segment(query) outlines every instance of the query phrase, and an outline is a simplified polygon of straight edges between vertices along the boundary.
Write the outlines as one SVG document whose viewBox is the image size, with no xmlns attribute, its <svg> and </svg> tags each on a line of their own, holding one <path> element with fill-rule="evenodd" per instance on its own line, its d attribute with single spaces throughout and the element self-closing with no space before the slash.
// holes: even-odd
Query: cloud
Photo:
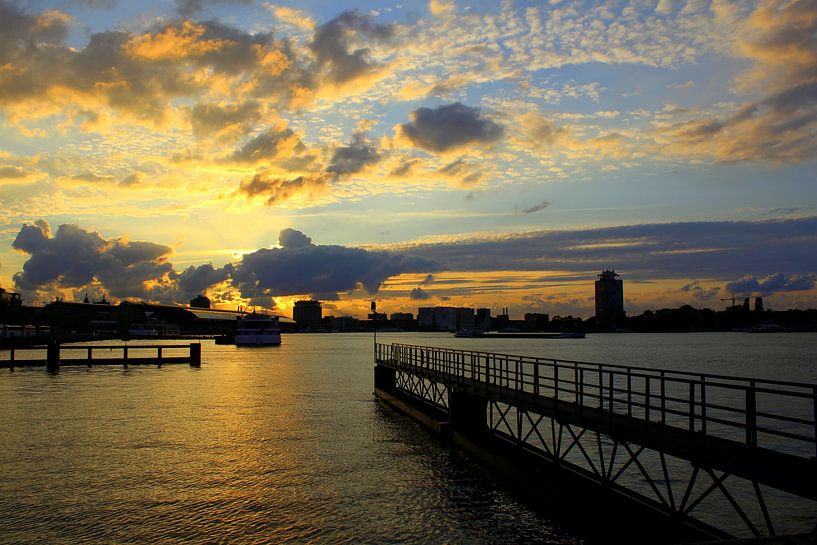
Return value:
<svg viewBox="0 0 817 545">
<path fill-rule="evenodd" d="M 412 300 L 427 300 L 432 298 L 431 294 L 430 294 L 419 287 L 415 287 L 417 288 L 412 289 L 408 297 Z"/>
<path fill-rule="evenodd" d="M 78 288 L 100 282 L 112 296 L 122 298 L 132 297 L 147 298 L 160 294 L 168 281 L 167 275 L 172 272 L 172 265 L 166 260 L 172 250 L 168 246 L 142 241 L 132 241 L 122 238 L 105 239 L 97 233 L 85 230 L 75 225 L 65 224 L 59 226 L 56 233 L 52 236 L 49 224 L 43 220 L 32 225 L 24 224 L 12 244 L 13 248 L 30 255 L 22 270 L 14 275 L 15 287 L 25 293 L 49 293 L 58 288 Z"/>
<path fill-rule="evenodd" d="M 327 172 L 338 175 L 353 174 L 359 172 L 369 165 L 376 164 L 382 157 L 377 148 L 360 133 L 356 133 L 353 137 L 352 142 L 347 146 L 338 147 L 334 150 Z"/>
<path fill-rule="evenodd" d="M 266 197 L 266 205 L 271 206 L 299 197 L 306 200 L 311 200 L 325 193 L 330 183 L 335 178 L 327 174 L 307 176 L 298 176 L 294 178 L 282 178 L 267 171 L 255 174 L 250 180 L 242 181 L 238 189 L 238 193 L 242 193 L 249 197 L 261 196 Z"/>
<path fill-rule="evenodd" d="M 283 6 L 278 6 L 270 4 L 264 4 L 266 8 L 270 10 L 279 20 L 296 27 L 304 31 L 312 31 L 315 29 L 316 25 L 313 19 L 306 13 L 304 11 L 289 7 Z"/>
<path fill-rule="evenodd" d="M 410 257 L 398 252 L 375 251 L 331 245 L 304 244 L 303 234 L 296 231 L 289 231 L 278 239 L 287 244 L 279 249 L 262 249 L 243 256 L 240 262 L 236 264 L 233 274 L 233 283 L 245 298 L 253 298 L 261 296 L 284 296 L 317 293 L 352 291 L 360 285 L 370 293 L 376 293 L 387 278 L 404 273 L 415 273 L 441 270 L 435 261 L 424 258 Z M 293 246 L 292 239 L 297 241 Z"/>
<path fill-rule="evenodd" d="M 246 5 L 252 3 L 252 0 L 174 0 L 179 15 L 183 17 L 192 17 L 200 14 L 205 8 L 207 4 L 220 4 L 224 5 L 237 4 L 242 4 Z"/>
<path fill-rule="evenodd" d="M 552 204 L 548 200 L 544 200 L 539 203 L 531 207 L 523 209 L 522 212 L 524 214 L 529 214 L 537 212 L 543 210 Z"/>
<path fill-rule="evenodd" d="M 228 280 L 233 269 L 230 263 L 221 268 L 215 267 L 210 263 L 198 266 L 191 266 L 180 273 L 171 275 L 171 277 L 176 283 L 176 289 L 175 298 L 177 302 L 184 303 L 200 294 L 205 293 L 210 287 Z"/>
<path fill-rule="evenodd" d="M 410 113 L 410 122 L 398 125 L 397 129 L 398 137 L 405 139 L 413 145 L 431 152 L 446 152 L 474 145 L 487 145 L 495 143 L 503 136 L 504 130 L 502 126 L 483 116 L 478 108 L 472 108 L 458 102 L 439 106 L 433 109 L 422 107 Z"/>
<path fill-rule="evenodd" d="M 27 177 L 28 173 L 22 168 L 17 166 L 9 165 L 2 165 L 0 168 L 0 179 L 18 179 Z"/>
<path fill-rule="evenodd" d="M 500 262 L 505 270 L 559 270 L 586 271 L 590 278 L 599 270 L 614 268 L 621 271 L 630 280 L 697 278 L 729 281 L 749 271 L 761 278 L 783 271 L 790 278 L 799 279 L 817 272 L 817 254 L 813 250 L 817 237 L 817 217 L 760 221 L 656 223 L 602 228 L 531 232 L 487 237 L 464 237 L 441 242 L 389 246 L 413 256 L 434 260 L 447 270 L 468 271 L 494 271 Z"/>
<path fill-rule="evenodd" d="M 805 291 L 813 289 L 817 283 L 817 274 L 794 274 L 790 275 L 782 272 L 777 273 L 764 277 L 759 278 L 751 275 L 745 276 L 736 281 L 730 282 L 724 288 L 726 292 L 744 295 L 749 295 L 755 293 L 760 293 L 764 295 L 769 295 L 780 292 L 799 291 Z"/>
<path fill-rule="evenodd" d="M 539 150 L 548 150 L 566 138 L 568 133 L 566 129 L 557 125 L 551 120 L 538 112 L 529 112 L 515 117 L 515 122 L 510 139 L 523 147 Z"/>
<path fill-rule="evenodd" d="M 779 163 L 806 161 L 817 156 L 817 128 L 817 4 L 811 0 L 768 0 L 758 4 L 750 16 L 740 22 L 735 33 L 734 53 L 753 62 L 737 79 L 738 90 L 747 91 L 761 90 L 761 98 L 739 105 L 725 116 L 694 116 L 664 124 L 658 128 L 658 134 L 669 139 L 664 150 L 672 154 L 710 155 L 720 162 L 754 161 L 769 161 Z"/>
<path fill-rule="evenodd" d="M 225 161 L 242 164 L 258 164 L 281 158 L 285 159 L 307 150 L 299 138 L 290 128 L 278 127 L 267 130 L 251 139 L 225 159 Z"/>
<path fill-rule="evenodd" d="M 285 228 L 279 232 L 278 243 L 284 249 L 295 249 L 313 246 L 311 238 L 299 231 L 291 228 Z"/>
<path fill-rule="evenodd" d="M 248 101 L 243 103 L 223 105 L 208 103 L 202 103 L 195 105 L 191 111 L 191 121 L 194 136 L 199 139 L 212 137 L 229 141 L 245 133 L 248 127 L 260 119 L 260 104 L 256 101 Z"/>
<path fill-rule="evenodd" d="M 420 283 L 420 286 L 428 286 L 432 284 L 435 280 L 434 276 L 432 274 L 428 274 Z"/>
<path fill-rule="evenodd" d="M 364 37 L 377 43 L 388 42 L 395 32 L 392 26 L 375 24 L 371 16 L 361 15 L 356 11 L 346 11 L 324 24 L 319 26 L 315 32 L 310 48 L 316 57 L 318 65 L 324 70 L 326 79 L 332 84 L 342 84 L 369 75 L 382 67 L 370 58 L 370 49 L 363 47 L 354 49 L 353 43 L 359 43 Z"/>
<path fill-rule="evenodd" d="M 271 304 L 271 297 L 311 294 L 319 294 L 325 298 L 332 294 L 363 288 L 375 294 L 386 279 L 405 273 L 421 273 L 441 270 L 440 264 L 432 260 L 390 251 L 371 251 L 359 248 L 313 244 L 311 238 L 299 231 L 289 228 L 280 231 L 278 239 L 281 248 L 262 249 L 243 255 L 238 262 L 216 267 L 211 263 L 189 267 L 179 273 L 168 260 L 172 250 L 167 246 L 145 241 L 131 241 L 121 237 L 106 239 L 98 233 L 67 224 L 61 225 L 53 235 L 47 222 L 40 220 L 31 225 L 23 224 L 13 243 L 14 248 L 30 256 L 14 279 L 16 288 L 35 298 L 56 294 L 68 289 L 98 289 L 114 298 L 136 298 L 150 300 L 187 302 L 190 298 L 211 288 L 226 283 L 239 291 L 242 297 Z"/>
</svg>

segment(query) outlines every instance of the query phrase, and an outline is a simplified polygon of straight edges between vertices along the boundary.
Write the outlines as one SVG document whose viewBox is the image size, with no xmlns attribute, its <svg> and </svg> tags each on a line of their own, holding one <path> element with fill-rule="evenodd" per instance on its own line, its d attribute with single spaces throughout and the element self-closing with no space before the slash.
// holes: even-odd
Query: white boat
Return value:
<svg viewBox="0 0 817 545">
<path fill-rule="evenodd" d="M 281 339 L 278 317 L 252 313 L 239 318 L 236 328 L 235 341 L 236 346 L 254 346 L 281 345 Z"/>
</svg>

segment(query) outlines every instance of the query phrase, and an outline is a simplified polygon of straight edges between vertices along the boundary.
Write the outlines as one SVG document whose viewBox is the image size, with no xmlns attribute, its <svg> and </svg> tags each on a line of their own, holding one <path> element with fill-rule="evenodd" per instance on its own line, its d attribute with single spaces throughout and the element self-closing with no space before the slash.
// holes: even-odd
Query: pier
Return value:
<svg viewBox="0 0 817 545">
<path fill-rule="evenodd" d="M 14 369 L 20 367 L 44 367 L 50 372 L 55 372 L 65 366 L 84 366 L 121 365 L 125 367 L 132 365 L 155 365 L 160 367 L 167 364 L 179 364 L 186 363 L 193 367 L 201 367 L 201 343 L 142 345 L 112 345 L 68 346 L 52 343 L 44 347 L 11 348 L 7 350 L 8 358 L 0 360 L 0 368 Z"/>
<path fill-rule="evenodd" d="M 634 542 L 683 542 L 780 535 L 796 532 L 814 532 L 817 512 L 817 385 L 651 368 L 611 365 L 398 344 L 376 344 L 374 382 L 376 395 L 490 466 L 530 497 L 574 518 L 584 528 L 602 535 L 614 526 Z M 790 530 L 781 520 L 797 512 L 802 527 Z"/>
</svg>

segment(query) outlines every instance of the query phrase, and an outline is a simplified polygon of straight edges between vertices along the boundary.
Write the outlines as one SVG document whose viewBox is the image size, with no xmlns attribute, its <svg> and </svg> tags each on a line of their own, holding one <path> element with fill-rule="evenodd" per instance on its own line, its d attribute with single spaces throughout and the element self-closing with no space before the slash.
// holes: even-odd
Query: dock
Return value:
<svg viewBox="0 0 817 545">
<path fill-rule="evenodd" d="M 552 513 L 562 513 L 596 538 L 608 539 L 610 531 L 632 543 L 670 543 L 767 537 L 814 531 L 817 514 L 817 384 L 769 380 L 631 366 L 609 365 L 494 353 L 397 344 L 375 346 L 374 393 L 387 404 L 420 422 L 443 440 L 463 449 Z M 809 528 L 788 528 L 780 521 L 794 512 L 801 514 Z"/>
<path fill-rule="evenodd" d="M 23 367 L 45 367 L 48 372 L 57 372 L 63 366 L 84 366 L 88 367 L 99 366 L 119 365 L 126 367 L 133 365 L 155 365 L 159 367 L 170 364 L 188 364 L 192 367 L 201 367 L 201 343 L 183 344 L 121 345 L 68 346 L 50 342 L 46 347 L 17 347 L 2 351 L 8 353 L 8 358 L 0 360 L 0 368 L 13 369 Z"/>
</svg>

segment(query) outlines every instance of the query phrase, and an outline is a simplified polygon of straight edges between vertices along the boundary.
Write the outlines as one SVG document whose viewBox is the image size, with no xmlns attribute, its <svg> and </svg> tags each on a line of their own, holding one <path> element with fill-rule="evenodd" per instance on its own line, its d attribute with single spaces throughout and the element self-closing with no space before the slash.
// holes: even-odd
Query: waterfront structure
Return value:
<svg viewBox="0 0 817 545">
<path fill-rule="evenodd" d="M 670 534 L 678 542 L 733 538 L 737 535 L 773 536 L 782 529 L 779 523 L 784 512 L 798 509 L 811 515 L 802 525 L 812 529 L 817 488 L 813 454 L 817 445 L 817 398 L 813 393 L 817 385 L 632 366 L 612 365 L 399 344 L 375 345 L 374 394 L 517 483 L 535 497 L 563 508 L 569 502 L 617 527 L 638 542 L 662 542 Z M 608 524 L 601 524 L 604 538 L 610 537 Z M 712 509 L 719 498 L 722 508 Z"/>
<path fill-rule="evenodd" d="M 302 300 L 294 302 L 293 311 L 293 318 L 300 329 L 317 329 L 321 328 L 322 310 L 321 301 L 312 300 Z"/>
<path fill-rule="evenodd" d="M 194 308 L 211 309 L 211 302 L 209 298 L 201 294 L 196 297 L 190 300 L 190 307 Z"/>
<path fill-rule="evenodd" d="M 0 306 L 17 307 L 22 307 L 22 301 L 20 293 L 10 292 L 6 291 L 4 288 L 0 288 Z"/>
<path fill-rule="evenodd" d="M 548 327 L 549 321 L 549 315 L 542 313 L 526 313 L 524 316 L 524 324 L 526 330 L 539 331 L 544 331 Z"/>
<path fill-rule="evenodd" d="M 478 308 L 476 314 L 474 329 L 482 331 L 486 331 L 491 329 L 491 312 L 490 308 Z"/>
<path fill-rule="evenodd" d="M 619 276 L 614 270 L 605 270 L 599 275 L 599 279 L 595 283 L 595 318 L 597 325 L 614 329 L 617 325 L 622 323 L 625 317 L 623 291 L 623 281 L 615 277 Z"/>
<path fill-rule="evenodd" d="M 501 331 L 506 329 L 510 327 L 510 319 L 508 307 L 504 307 L 501 314 L 498 315 L 493 319 L 494 329 Z"/>
<path fill-rule="evenodd" d="M 458 307 L 422 307 L 418 309 L 418 326 L 423 329 L 442 331 L 455 331 L 461 329 L 474 329 L 474 312 L 472 308 Z"/>
</svg>

